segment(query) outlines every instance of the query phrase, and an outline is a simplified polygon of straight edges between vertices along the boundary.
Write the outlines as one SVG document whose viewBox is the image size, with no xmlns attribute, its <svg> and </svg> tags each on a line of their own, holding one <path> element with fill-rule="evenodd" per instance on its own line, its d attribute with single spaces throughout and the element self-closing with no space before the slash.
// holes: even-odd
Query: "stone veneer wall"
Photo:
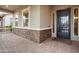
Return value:
<svg viewBox="0 0 79 59">
<path fill-rule="evenodd" d="M 25 29 L 17 28 L 13 28 L 13 31 L 12 32 L 27 39 L 33 40 L 33 41 L 41 43 L 39 42 L 41 42 L 45 40 L 46 40 L 46 39 L 51 37 L 51 29 L 43 30 L 37 30 Z"/>
<path fill-rule="evenodd" d="M 51 37 L 51 29 L 47 29 L 45 30 L 41 30 L 40 33 L 40 42 L 41 42 Z"/>
<path fill-rule="evenodd" d="M 3 32 L 2 28 L 1 30 L 0 28 L 0 32 Z"/>
<path fill-rule="evenodd" d="M 0 28 L 0 32 L 5 32 L 5 29 L 4 28 Z"/>
</svg>

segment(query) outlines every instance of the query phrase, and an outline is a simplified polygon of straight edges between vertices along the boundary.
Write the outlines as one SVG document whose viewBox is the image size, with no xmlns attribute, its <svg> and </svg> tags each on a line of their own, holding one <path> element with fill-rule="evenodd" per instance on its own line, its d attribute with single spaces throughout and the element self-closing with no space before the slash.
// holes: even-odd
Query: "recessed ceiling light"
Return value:
<svg viewBox="0 0 79 59">
<path fill-rule="evenodd" d="M 8 8 L 8 5 L 4 6 Z"/>
</svg>

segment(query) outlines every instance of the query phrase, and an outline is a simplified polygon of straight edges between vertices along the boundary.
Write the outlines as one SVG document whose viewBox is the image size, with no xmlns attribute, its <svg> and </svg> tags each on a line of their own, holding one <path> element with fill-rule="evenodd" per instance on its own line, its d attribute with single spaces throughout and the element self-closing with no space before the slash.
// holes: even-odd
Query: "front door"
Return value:
<svg viewBox="0 0 79 59">
<path fill-rule="evenodd" d="M 57 37 L 60 38 L 66 39 L 70 39 L 70 9 L 64 9 L 66 10 L 61 10 L 57 11 Z"/>
</svg>

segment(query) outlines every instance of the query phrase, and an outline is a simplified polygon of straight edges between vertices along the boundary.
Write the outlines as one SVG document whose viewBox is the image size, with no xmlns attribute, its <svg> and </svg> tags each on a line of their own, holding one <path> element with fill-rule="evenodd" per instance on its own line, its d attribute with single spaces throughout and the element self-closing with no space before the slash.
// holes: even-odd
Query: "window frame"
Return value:
<svg viewBox="0 0 79 59">
<path fill-rule="evenodd" d="M 74 7 L 73 10 L 73 36 L 75 37 L 79 37 L 79 7 Z M 78 19 L 78 35 L 75 35 L 74 30 L 74 20 L 77 19 Z M 74 9 L 75 9 L 78 8 L 78 17 L 75 17 L 74 19 Z"/>
<path fill-rule="evenodd" d="M 14 19 L 15 19 L 14 23 L 15 21 L 15 27 L 16 27 L 20 26 L 19 25 L 19 15 L 20 14 L 15 14 Z M 16 25 L 16 20 L 18 20 L 17 22 L 17 26 Z M 15 16 L 17 15 L 18 17 Z"/>
<path fill-rule="evenodd" d="M 24 28 L 29 27 L 30 27 L 30 8 L 32 7 L 28 7 L 22 10 L 22 24 Z M 29 15 L 28 13 L 28 18 L 25 19 L 28 19 L 28 26 L 24 26 L 24 22 L 23 15 L 25 11 L 28 11 Z"/>
</svg>

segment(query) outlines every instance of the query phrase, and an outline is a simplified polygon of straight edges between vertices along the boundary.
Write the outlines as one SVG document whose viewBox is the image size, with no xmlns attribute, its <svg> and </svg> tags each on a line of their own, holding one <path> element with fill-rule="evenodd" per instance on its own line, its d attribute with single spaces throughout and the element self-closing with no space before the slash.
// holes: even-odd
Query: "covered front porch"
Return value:
<svg viewBox="0 0 79 59">
<path fill-rule="evenodd" d="M 19 6 L 15 5 L 17 6 L 8 6 L 8 8 L 4 8 L 4 6 L 0 6 L 2 10 L 7 11 L 5 12 L 10 12 L 10 16 L 9 14 L 5 19 L 9 17 L 10 21 L 8 22 L 10 22 L 9 26 L 11 31 L 6 31 L 6 28 L 5 31 L 1 31 L 0 34 L 0 52 L 15 52 L 13 53 L 18 52 L 31 52 L 29 53 L 34 52 L 34 53 L 37 52 L 37 53 L 44 52 L 49 52 L 47 53 L 56 52 L 79 52 L 79 30 L 78 32 L 79 28 L 79 6 L 63 5 L 62 6 L 58 5 L 57 6 L 53 5 L 52 6 L 48 5 L 38 5 L 28 6 L 24 5 L 23 7 L 23 5 Z M 7 26 L 3 26 L 2 29 L 3 29 Z M 2 23 L 5 24 L 5 23 L 6 22 Z M 7 19 L 6 21 L 8 21 Z M 15 8 L 12 8 L 13 7 Z"/>
</svg>

